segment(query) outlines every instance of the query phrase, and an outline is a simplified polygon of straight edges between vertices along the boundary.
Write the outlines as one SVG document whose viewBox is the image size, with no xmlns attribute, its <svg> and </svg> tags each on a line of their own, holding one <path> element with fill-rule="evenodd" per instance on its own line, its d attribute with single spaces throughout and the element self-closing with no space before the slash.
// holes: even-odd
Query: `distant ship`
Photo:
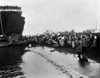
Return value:
<svg viewBox="0 0 100 78">
<path fill-rule="evenodd" d="M 3 47 L 8 46 L 12 44 L 14 44 L 12 43 L 18 41 L 19 38 L 22 34 L 24 27 L 25 22 L 25 18 L 22 16 L 22 12 L 21 7 L 15 6 L 0 6 L 0 47 Z"/>
</svg>

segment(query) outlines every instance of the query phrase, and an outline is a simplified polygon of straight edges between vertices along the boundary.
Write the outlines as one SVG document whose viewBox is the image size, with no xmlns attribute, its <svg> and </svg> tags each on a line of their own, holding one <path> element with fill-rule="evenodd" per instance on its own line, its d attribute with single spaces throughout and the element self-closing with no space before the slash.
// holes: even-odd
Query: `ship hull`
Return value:
<svg viewBox="0 0 100 78">
<path fill-rule="evenodd" d="M 15 6 L 0 6 L 0 47 L 4 47 L 12 45 L 16 42 L 19 41 L 19 38 L 22 34 L 24 27 L 25 22 L 25 18 L 22 16 L 22 12 L 21 7 Z M 2 38 L 5 37 L 6 36 L 6 38 Z"/>
</svg>

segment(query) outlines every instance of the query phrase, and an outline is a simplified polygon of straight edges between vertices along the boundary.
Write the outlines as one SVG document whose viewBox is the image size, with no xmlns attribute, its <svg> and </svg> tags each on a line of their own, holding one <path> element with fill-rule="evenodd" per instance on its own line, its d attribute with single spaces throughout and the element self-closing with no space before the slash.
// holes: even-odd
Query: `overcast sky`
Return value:
<svg viewBox="0 0 100 78">
<path fill-rule="evenodd" d="M 87 29 L 91 29 L 96 27 L 96 18 L 97 16 L 98 27 L 99 29 L 100 13 L 100 0 L 0 0 L 0 4 L 7 5 L 18 5 L 22 7 L 23 15 L 26 19 L 26 21 L 23 34 L 34 34 L 41 33 L 48 29 L 55 31 L 61 31 L 75 29 L 77 31 L 81 31 Z"/>
</svg>

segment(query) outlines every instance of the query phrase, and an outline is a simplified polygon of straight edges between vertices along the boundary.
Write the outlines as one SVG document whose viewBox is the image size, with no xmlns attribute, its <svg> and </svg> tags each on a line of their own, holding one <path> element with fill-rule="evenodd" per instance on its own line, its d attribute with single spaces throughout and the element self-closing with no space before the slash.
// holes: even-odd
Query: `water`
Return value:
<svg viewBox="0 0 100 78">
<path fill-rule="evenodd" d="M 22 63 L 22 58 L 21 57 L 25 52 L 24 48 L 25 49 L 24 47 L 8 47 L 10 48 L 6 47 L 8 48 L 0 48 L 0 74 L 1 78 L 12 78 L 19 75 L 23 75 L 24 73 L 23 74 L 22 70 L 19 65 Z"/>
<path fill-rule="evenodd" d="M 87 62 L 81 63 L 77 57 L 77 55 L 68 53 L 61 53 L 53 48 L 47 47 L 39 47 L 39 46 L 37 47 L 28 48 L 22 47 L 13 47 L 1 48 L 0 51 L 0 77 L 3 78 L 82 78 L 80 77 L 87 78 L 100 78 L 100 64 L 94 61 L 89 59 L 89 62 Z"/>
</svg>

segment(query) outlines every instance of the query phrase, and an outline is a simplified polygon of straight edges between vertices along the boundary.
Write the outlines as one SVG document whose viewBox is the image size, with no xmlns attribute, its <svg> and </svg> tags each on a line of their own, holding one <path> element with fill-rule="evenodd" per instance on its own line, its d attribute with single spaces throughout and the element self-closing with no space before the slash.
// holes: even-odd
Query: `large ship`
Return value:
<svg viewBox="0 0 100 78">
<path fill-rule="evenodd" d="M 8 46 L 12 44 L 17 41 L 18 41 L 19 38 L 22 34 L 24 27 L 25 22 L 25 18 L 22 16 L 22 12 L 21 7 L 15 6 L 0 6 L 0 47 L 3 47 Z"/>
</svg>

